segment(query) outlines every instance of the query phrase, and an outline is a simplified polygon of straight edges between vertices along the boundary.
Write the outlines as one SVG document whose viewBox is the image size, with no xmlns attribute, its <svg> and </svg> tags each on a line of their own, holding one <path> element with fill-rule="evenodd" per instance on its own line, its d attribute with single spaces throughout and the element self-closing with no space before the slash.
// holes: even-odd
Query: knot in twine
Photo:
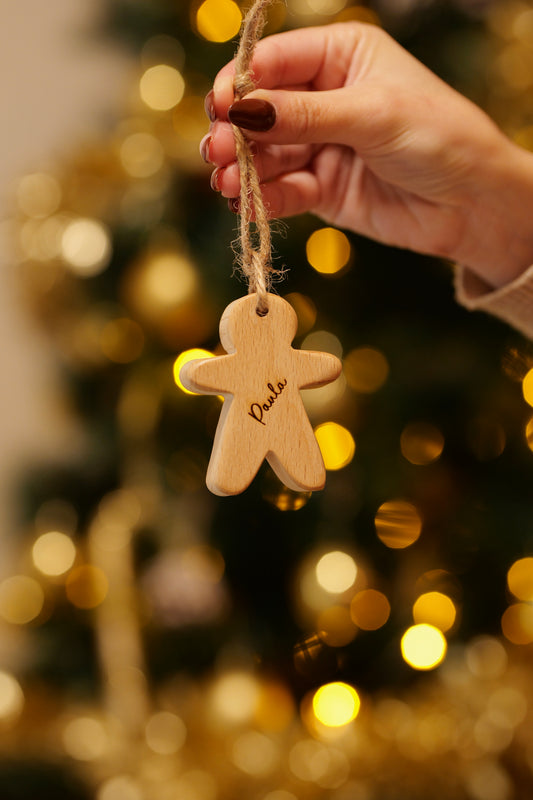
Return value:
<svg viewBox="0 0 533 800">
<path fill-rule="evenodd" d="M 262 316 L 268 314 L 268 293 L 272 285 L 271 238 L 270 223 L 261 192 L 260 183 L 250 146 L 242 132 L 237 126 L 232 126 L 235 138 L 237 159 L 240 173 L 240 246 L 239 265 L 248 282 L 248 292 L 257 294 L 257 313 Z M 234 91 L 235 99 L 239 100 L 255 88 L 251 72 L 251 63 L 256 43 L 261 37 L 266 20 L 266 10 L 276 0 L 256 0 L 244 19 L 235 65 Z M 252 217 L 255 217 L 255 231 L 252 230 Z"/>
</svg>

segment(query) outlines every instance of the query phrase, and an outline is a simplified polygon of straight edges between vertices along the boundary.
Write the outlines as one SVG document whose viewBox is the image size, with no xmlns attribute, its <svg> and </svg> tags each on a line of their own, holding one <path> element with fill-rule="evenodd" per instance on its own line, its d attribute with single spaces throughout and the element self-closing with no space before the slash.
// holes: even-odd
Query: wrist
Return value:
<svg viewBox="0 0 533 800">
<path fill-rule="evenodd" d="M 458 249 L 455 260 L 465 266 L 492 288 L 499 288 L 516 279 L 533 264 L 533 153 L 522 149 L 503 136 L 502 140 L 484 166 L 475 191 L 469 199 L 464 210 L 466 216 L 465 223 L 468 233 Z"/>
</svg>

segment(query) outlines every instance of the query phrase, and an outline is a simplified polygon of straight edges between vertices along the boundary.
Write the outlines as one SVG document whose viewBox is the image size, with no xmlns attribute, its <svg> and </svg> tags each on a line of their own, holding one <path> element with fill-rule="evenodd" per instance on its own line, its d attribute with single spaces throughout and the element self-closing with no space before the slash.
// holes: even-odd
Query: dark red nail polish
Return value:
<svg viewBox="0 0 533 800">
<path fill-rule="evenodd" d="M 265 132 L 269 130 L 274 126 L 276 119 L 276 111 L 273 105 L 269 102 L 265 100 L 252 98 L 249 99 L 245 98 L 236 102 L 229 108 L 228 115 L 231 122 L 235 125 L 252 131 L 261 132 Z"/>
<path fill-rule="evenodd" d="M 208 117 L 211 122 L 214 122 L 216 119 L 216 113 L 214 103 L 214 92 L 212 89 L 207 95 L 205 99 L 205 110 Z"/>
<path fill-rule="evenodd" d="M 228 206 L 230 210 L 234 213 L 240 213 L 240 199 L 238 198 L 232 198 L 228 200 Z"/>
<path fill-rule="evenodd" d="M 203 159 L 206 163 L 210 163 L 210 147 L 212 138 L 210 134 L 207 134 L 202 140 L 200 144 L 200 153 Z"/>
</svg>

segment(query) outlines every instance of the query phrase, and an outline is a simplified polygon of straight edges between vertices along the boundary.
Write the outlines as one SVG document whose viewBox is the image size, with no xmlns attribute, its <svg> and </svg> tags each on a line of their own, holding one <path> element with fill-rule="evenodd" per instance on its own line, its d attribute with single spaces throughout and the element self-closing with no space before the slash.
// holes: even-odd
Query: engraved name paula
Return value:
<svg viewBox="0 0 533 800">
<path fill-rule="evenodd" d="M 248 414 L 250 416 L 259 423 L 265 427 L 266 423 L 263 419 L 265 413 L 269 412 L 279 396 L 281 395 L 287 385 L 287 379 L 281 379 L 277 384 L 275 388 L 271 382 L 267 383 L 267 387 L 271 393 L 264 402 L 255 402 L 251 404 Z"/>
</svg>

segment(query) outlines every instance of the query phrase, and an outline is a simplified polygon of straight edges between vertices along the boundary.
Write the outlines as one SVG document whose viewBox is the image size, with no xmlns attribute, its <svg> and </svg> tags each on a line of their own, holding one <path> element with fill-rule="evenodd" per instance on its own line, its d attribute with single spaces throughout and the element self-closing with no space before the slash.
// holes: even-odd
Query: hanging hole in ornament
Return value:
<svg viewBox="0 0 533 800">
<path fill-rule="evenodd" d="M 262 318 L 267 316 L 269 312 L 268 306 L 262 306 L 258 305 L 256 308 L 256 313 L 259 317 L 263 317 Z"/>
</svg>

